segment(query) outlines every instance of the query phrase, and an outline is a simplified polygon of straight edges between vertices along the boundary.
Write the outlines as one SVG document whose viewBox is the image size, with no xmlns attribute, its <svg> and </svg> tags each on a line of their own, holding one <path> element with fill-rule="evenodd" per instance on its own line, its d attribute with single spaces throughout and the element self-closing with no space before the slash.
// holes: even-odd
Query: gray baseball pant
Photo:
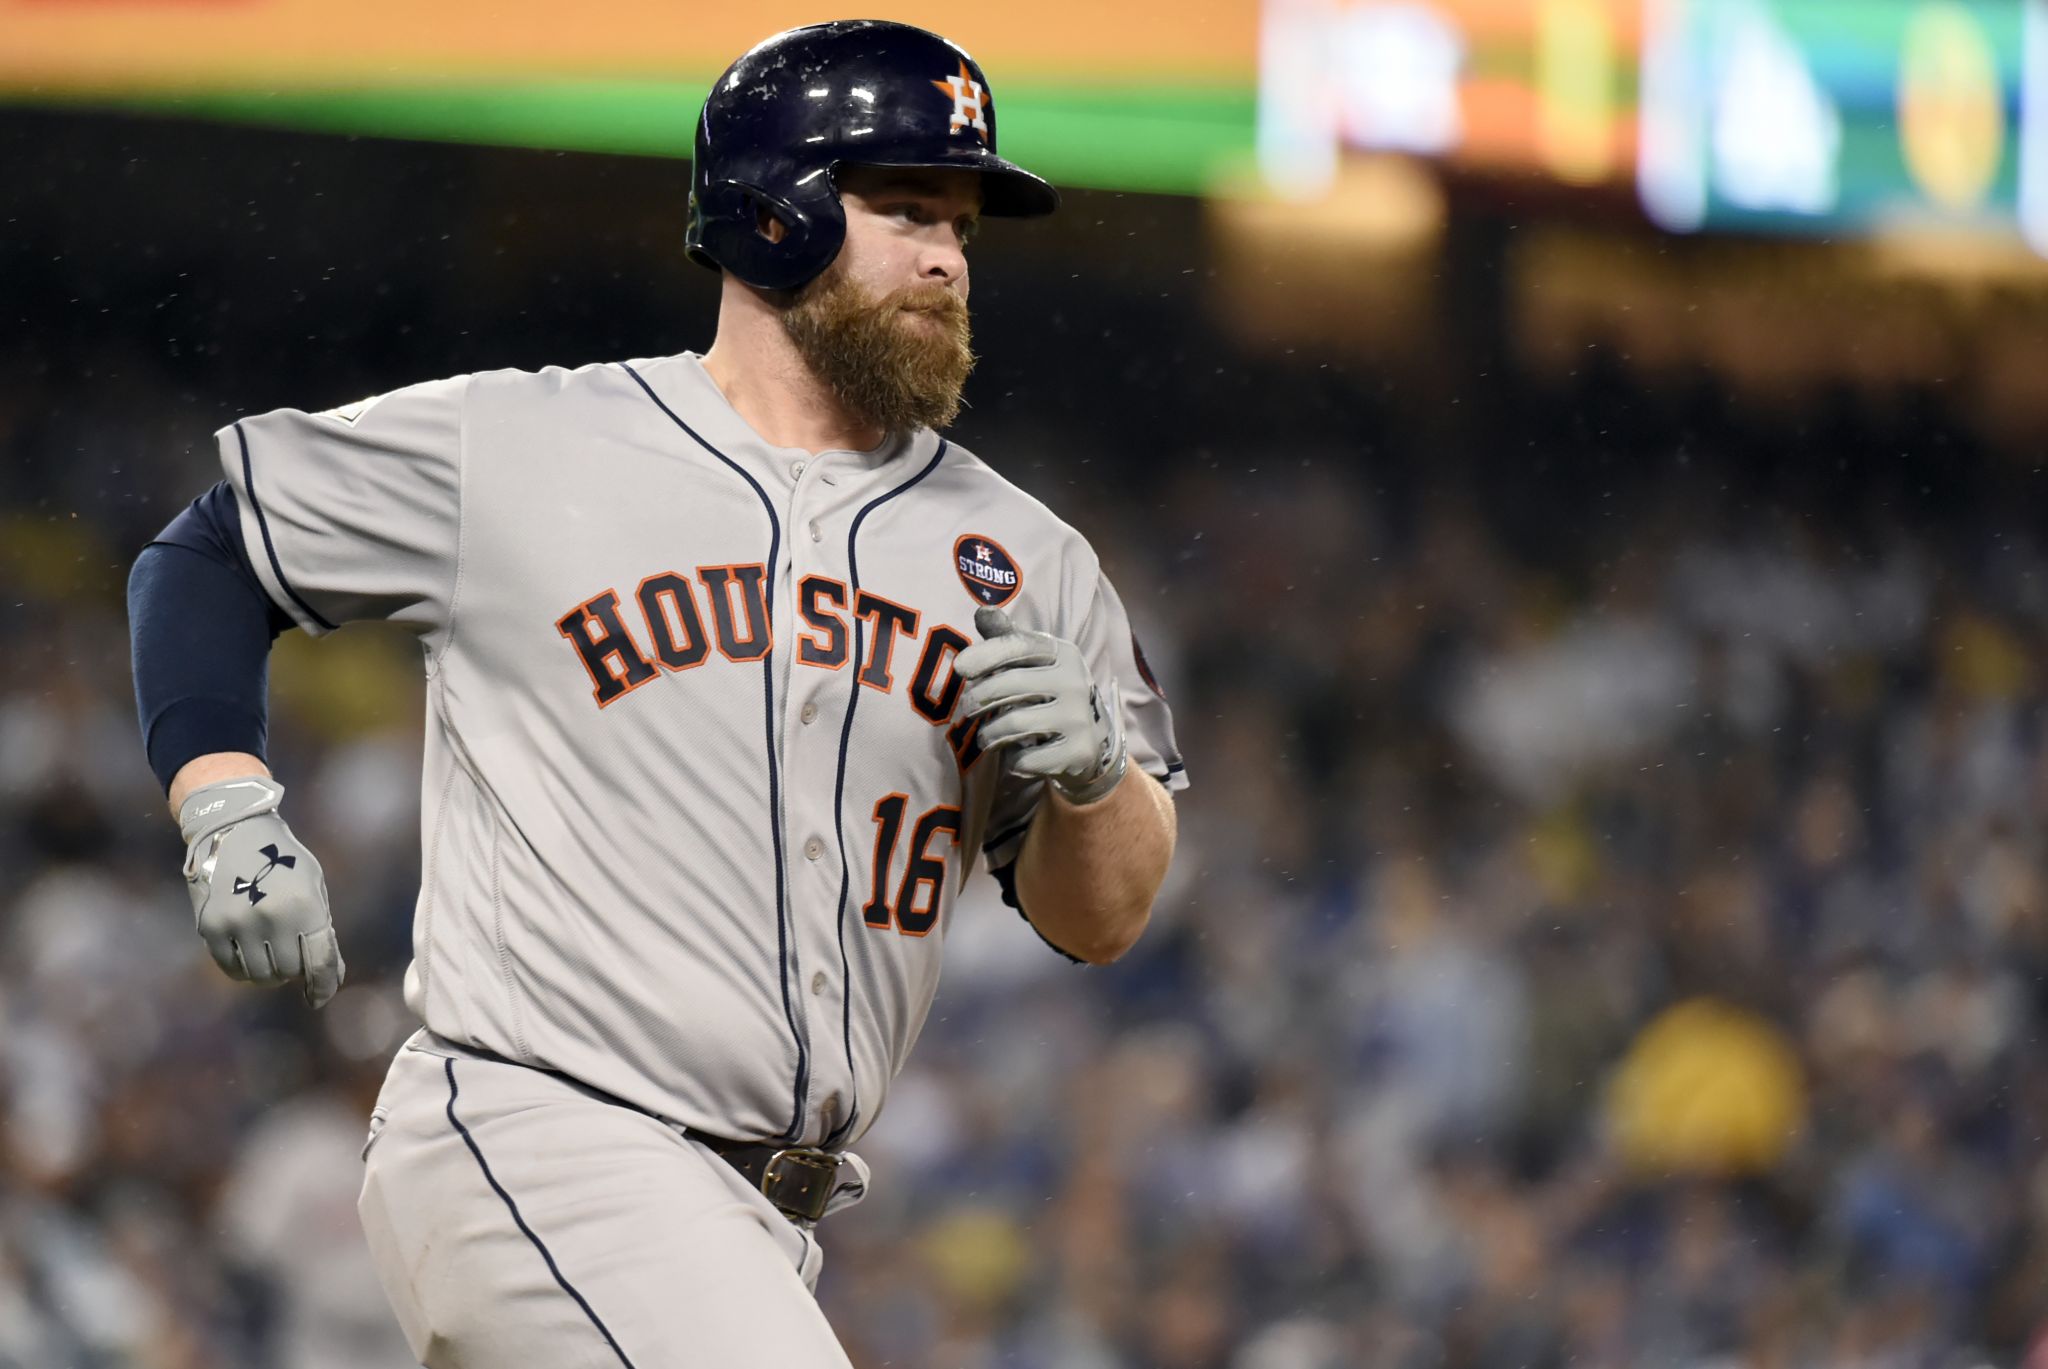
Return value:
<svg viewBox="0 0 2048 1369">
<path fill-rule="evenodd" d="M 659 1122 L 560 1076 L 502 1061 L 455 1052 L 422 1032 L 397 1053 L 373 1115 L 359 1210 L 375 1265 L 414 1355 L 435 1369 L 852 1369 L 813 1296 L 823 1253 L 814 1235 L 791 1222 L 715 1153 Z"/>
</svg>

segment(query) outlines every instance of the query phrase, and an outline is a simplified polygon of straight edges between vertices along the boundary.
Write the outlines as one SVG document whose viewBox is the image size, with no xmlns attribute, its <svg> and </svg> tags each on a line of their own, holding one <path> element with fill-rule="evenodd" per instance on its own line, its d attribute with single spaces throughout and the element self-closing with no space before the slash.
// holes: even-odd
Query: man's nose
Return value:
<svg viewBox="0 0 2048 1369">
<path fill-rule="evenodd" d="M 963 247 L 957 235 L 949 233 L 941 240 L 935 241 L 922 250 L 919 266 L 919 279 L 924 282 L 951 285 L 965 277 L 967 270 L 967 263 Z"/>
</svg>

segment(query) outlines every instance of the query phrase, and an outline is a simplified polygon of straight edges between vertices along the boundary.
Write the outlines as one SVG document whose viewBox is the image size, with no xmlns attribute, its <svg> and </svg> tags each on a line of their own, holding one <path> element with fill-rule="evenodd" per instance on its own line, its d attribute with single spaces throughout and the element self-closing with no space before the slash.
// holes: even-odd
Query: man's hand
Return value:
<svg viewBox="0 0 2048 1369">
<path fill-rule="evenodd" d="M 1086 805 L 1107 796 L 1123 780 L 1128 764 L 1117 696 L 1096 686 L 1077 645 L 1045 633 L 1017 628 L 1001 608 L 981 607 L 974 618 L 984 640 L 959 652 L 954 668 L 965 684 L 959 701 L 963 716 L 982 715 L 978 738 L 986 750 L 1012 746 L 1007 763 L 1013 774 L 1049 780 L 1072 803 Z"/>
<path fill-rule="evenodd" d="M 178 816 L 188 848 L 184 869 L 200 935 L 213 959 L 229 977 L 268 987 L 302 976 L 305 1001 L 315 1009 L 325 1004 L 341 986 L 345 971 L 330 915 L 324 876 L 319 862 L 301 845 L 276 811 L 284 790 L 271 779 L 253 776 L 208 783 L 186 795 Z"/>
</svg>

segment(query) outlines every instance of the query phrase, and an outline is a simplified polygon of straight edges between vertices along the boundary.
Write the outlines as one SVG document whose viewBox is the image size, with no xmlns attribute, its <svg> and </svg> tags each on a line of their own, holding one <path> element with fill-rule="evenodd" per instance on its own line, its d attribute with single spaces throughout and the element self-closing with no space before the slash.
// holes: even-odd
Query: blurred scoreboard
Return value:
<svg viewBox="0 0 2048 1369">
<path fill-rule="evenodd" d="M 1650 217 L 1673 232 L 1706 228 L 1843 235 L 1894 227 L 2016 228 L 2048 255 L 2048 0 L 1268 0 L 1262 15 L 1258 147 L 1265 177 L 1278 188 L 1308 194 L 1329 179 L 1344 148 L 1409 151 L 1467 165 L 1523 170 L 1581 184 L 1634 184 Z"/>
<path fill-rule="evenodd" d="M 1641 0 L 1449 0 L 1370 3 L 1363 0 L 1266 0 L 1261 25 L 1258 152 L 1263 173 L 1278 188 L 1308 193 L 1329 181 L 1344 147 L 1418 153 L 1470 164 L 1540 170 L 1572 182 L 1596 183 L 1625 173 L 1633 158 L 1636 63 L 1640 48 Z"/>
<path fill-rule="evenodd" d="M 1638 183 L 1644 206 L 1660 224 L 1678 231 L 1710 226 L 1820 232 L 1895 224 L 2009 225 L 2039 218 L 2037 181 L 2044 153 L 2041 102 L 2048 93 L 2041 49 L 2048 40 L 2048 6 L 2014 0 L 1660 0 L 1650 7 L 1643 42 Z"/>
</svg>

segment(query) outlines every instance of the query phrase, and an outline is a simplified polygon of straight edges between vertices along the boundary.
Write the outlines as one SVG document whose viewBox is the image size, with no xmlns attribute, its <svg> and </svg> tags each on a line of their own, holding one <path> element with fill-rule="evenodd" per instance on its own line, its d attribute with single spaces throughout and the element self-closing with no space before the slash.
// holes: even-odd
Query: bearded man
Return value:
<svg viewBox="0 0 2048 1369">
<path fill-rule="evenodd" d="M 277 632 L 385 618 L 419 633 L 429 702 L 422 807 L 423 870 L 405 998 L 424 1025 L 396 1057 L 370 1121 L 360 1210 L 374 1259 L 412 1349 L 427 1367 L 848 1366 L 815 1301 L 821 1218 L 863 1196 L 871 1176 L 850 1148 L 873 1122 L 927 1015 L 956 896 L 978 863 L 1051 946 L 1084 963 L 1114 961 L 1143 930 L 1175 845 L 1171 791 L 1185 786 L 1168 711 L 1092 548 L 1042 505 L 944 437 L 970 369 L 967 244 L 981 215 L 1049 213 L 1052 188 L 995 154 L 995 109 L 978 66 L 942 37 L 903 25 L 853 20 L 789 31 L 748 52 L 714 86 L 697 131 L 689 252 L 723 276 L 716 340 L 705 354 L 434 381 L 319 414 L 280 409 L 219 432 L 225 476 L 137 559 L 130 590 L 136 688 L 146 747 L 189 844 L 184 868 L 203 945 L 228 975 L 262 985 L 298 980 L 314 1008 L 337 992 L 344 974 L 319 863 L 286 826 L 264 752 L 264 658 Z"/>
</svg>

